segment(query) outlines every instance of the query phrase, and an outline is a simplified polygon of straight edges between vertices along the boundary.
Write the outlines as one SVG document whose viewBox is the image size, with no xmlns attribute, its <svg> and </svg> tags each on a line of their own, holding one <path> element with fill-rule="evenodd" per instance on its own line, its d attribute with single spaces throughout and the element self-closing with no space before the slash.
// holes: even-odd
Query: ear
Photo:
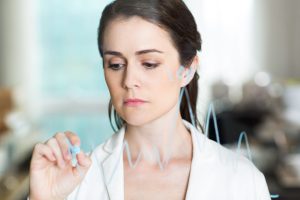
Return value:
<svg viewBox="0 0 300 200">
<path fill-rule="evenodd" d="M 193 61 L 191 65 L 180 69 L 182 70 L 180 71 L 183 71 L 181 76 L 180 77 L 180 82 L 181 80 L 180 86 L 183 87 L 184 87 L 190 83 L 190 82 L 193 78 L 196 72 L 199 65 L 199 59 L 197 54 L 193 59 Z"/>
</svg>

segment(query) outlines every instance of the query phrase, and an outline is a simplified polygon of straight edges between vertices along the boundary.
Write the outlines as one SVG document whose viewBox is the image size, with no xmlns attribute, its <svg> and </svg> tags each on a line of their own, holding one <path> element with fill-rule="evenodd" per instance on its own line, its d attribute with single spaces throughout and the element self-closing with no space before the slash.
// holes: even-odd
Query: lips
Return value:
<svg viewBox="0 0 300 200">
<path fill-rule="evenodd" d="M 133 98 L 135 99 L 126 99 L 124 102 L 125 105 L 131 106 L 135 106 L 140 105 L 146 102 L 147 101 L 145 101 L 141 99 Z"/>
<path fill-rule="evenodd" d="M 136 99 L 127 99 L 126 98 L 125 103 L 136 102 L 146 102 L 144 100 L 135 98 Z"/>
</svg>

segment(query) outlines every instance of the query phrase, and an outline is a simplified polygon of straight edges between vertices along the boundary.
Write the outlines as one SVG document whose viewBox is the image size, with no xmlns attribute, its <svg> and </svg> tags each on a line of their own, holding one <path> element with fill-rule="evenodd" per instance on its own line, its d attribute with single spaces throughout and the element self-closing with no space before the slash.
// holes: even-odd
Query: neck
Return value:
<svg viewBox="0 0 300 200">
<path fill-rule="evenodd" d="M 183 121 L 179 113 L 177 105 L 175 105 L 170 111 L 161 117 L 141 126 L 133 126 L 129 124 L 126 124 L 125 139 L 129 146 L 130 151 L 132 160 L 136 160 L 140 152 L 143 160 L 150 164 L 156 165 L 158 156 L 160 161 L 167 162 L 167 163 L 172 159 L 191 159 L 192 155 L 192 142 L 191 135 L 185 126 L 184 127 Z"/>
</svg>

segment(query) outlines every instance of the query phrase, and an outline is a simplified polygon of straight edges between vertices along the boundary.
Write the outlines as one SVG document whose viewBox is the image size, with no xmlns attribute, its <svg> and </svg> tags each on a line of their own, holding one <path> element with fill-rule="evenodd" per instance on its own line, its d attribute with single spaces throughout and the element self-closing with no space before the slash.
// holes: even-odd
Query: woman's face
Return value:
<svg viewBox="0 0 300 200">
<path fill-rule="evenodd" d="M 156 25 L 144 20 L 139 17 L 132 17 L 127 19 L 122 18 L 114 20 L 106 27 L 103 38 L 103 53 L 105 78 L 112 100 L 113 105 L 119 115 L 129 124 L 137 126 L 148 123 L 162 116 L 172 109 L 176 104 L 179 98 L 180 89 L 184 84 L 184 80 L 175 75 L 180 65 L 178 52 L 173 45 L 170 35 L 163 29 Z M 126 103 L 128 99 L 140 99 L 145 103 L 130 102 Z"/>
</svg>

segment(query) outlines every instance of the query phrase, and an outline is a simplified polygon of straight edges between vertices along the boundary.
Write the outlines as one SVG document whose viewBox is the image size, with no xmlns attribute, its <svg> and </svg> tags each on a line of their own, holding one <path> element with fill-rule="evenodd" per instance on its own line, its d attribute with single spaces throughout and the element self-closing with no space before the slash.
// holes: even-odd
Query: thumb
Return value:
<svg viewBox="0 0 300 200">
<path fill-rule="evenodd" d="M 76 155 L 77 161 L 77 163 L 75 168 L 73 168 L 74 175 L 81 180 L 83 179 L 86 173 L 90 167 L 92 163 L 92 162 L 91 158 L 81 151 Z"/>
<path fill-rule="evenodd" d="M 80 175 L 81 179 L 82 178 L 89 168 L 92 162 L 90 156 L 88 156 L 81 150 L 80 146 L 76 145 L 72 145 L 68 139 L 66 141 L 69 147 L 69 151 L 72 156 L 72 160 L 71 161 L 73 168 L 74 166 L 73 171 L 75 175 Z"/>
<path fill-rule="evenodd" d="M 87 169 L 89 168 L 92 163 L 90 156 L 87 155 L 81 151 L 80 151 L 77 156 L 78 163 L 82 168 Z"/>
</svg>

